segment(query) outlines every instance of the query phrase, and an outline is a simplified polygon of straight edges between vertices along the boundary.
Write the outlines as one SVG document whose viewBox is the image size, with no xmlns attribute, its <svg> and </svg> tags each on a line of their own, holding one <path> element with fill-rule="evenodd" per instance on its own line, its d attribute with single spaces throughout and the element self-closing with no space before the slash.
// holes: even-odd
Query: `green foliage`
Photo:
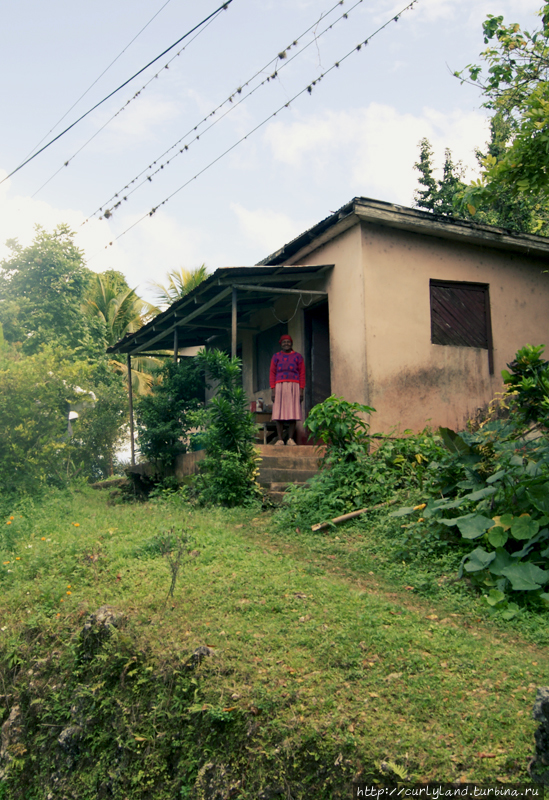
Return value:
<svg viewBox="0 0 549 800">
<path fill-rule="evenodd" d="M 305 421 L 304 426 L 316 441 L 320 441 L 326 444 L 328 457 L 332 460 L 354 460 L 358 454 L 367 451 L 369 444 L 369 424 L 363 417 L 376 411 L 371 406 L 348 402 L 343 398 L 332 395 L 324 401 L 314 406 Z"/>
<path fill-rule="evenodd" d="M 141 397 L 136 405 L 136 414 L 139 448 L 144 457 L 163 466 L 171 467 L 179 454 L 187 452 L 190 448 L 190 435 L 195 422 L 192 413 L 203 407 L 205 388 L 202 365 L 195 359 L 181 359 L 177 364 L 171 361 L 167 362 L 158 372 L 151 394 Z"/>
<path fill-rule="evenodd" d="M 532 746 L 531 725 L 525 725 L 524 710 L 549 669 L 547 624 L 522 610 L 511 623 L 513 636 L 499 630 L 499 615 L 493 620 L 462 583 L 448 583 L 450 595 L 442 595 L 438 581 L 455 563 L 436 559 L 437 574 L 428 571 L 429 557 L 418 568 L 385 561 L 403 522 L 380 513 L 360 526 L 318 535 L 307 532 L 273 535 L 272 516 L 247 510 L 207 509 L 181 510 L 159 501 L 147 506 L 110 506 L 103 492 L 52 491 L 39 503 L 21 505 L 5 530 L 17 527 L 12 549 L 2 548 L 0 563 L 0 667 L 7 701 L 0 710 L 0 725 L 16 707 L 3 753 L 2 780 L 8 800 L 111 797 L 115 800 L 168 800 L 232 795 L 248 800 L 275 795 L 286 785 L 294 800 L 349 798 L 357 764 L 370 783 L 382 783 L 395 767 L 415 783 L 428 773 L 457 783 L 463 774 L 479 784 L 524 780 Z M 188 528 L 200 549 L 189 570 L 181 567 L 174 598 L 164 603 L 170 580 L 163 530 Z M 89 616 L 105 603 L 117 612 L 118 626 L 84 635 Z M 500 759 L 479 759 L 478 753 L 504 752 Z M 456 749 L 456 719 L 462 732 Z"/>
<path fill-rule="evenodd" d="M 96 479 L 110 475 L 115 450 L 126 424 L 124 389 L 118 377 L 109 372 L 106 363 L 93 364 L 70 359 L 71 354 L 48 346 L 32 356 L 19 357 L 17 351 L 0 354 L 0 428 L 3 432 L 0 438 L 0 479 L 4 493 L 36 492 L 48 485 L 62 485 L 79 473 Z M 69 422 L 69 411 L 77 416 Z"/>
<path fill-rule="evenodd" d="M 461 163 L 454 164 L 450 150 L 446 148 L 442 179 L 434 178 L 433 151 L 428 139 L 422 139 L 420 143 L 420 159 L 414 166 L 420 173 L 419 183 L 423 188 L 415 191 L 415 207 L 441 215 L 465 219 L 473 219 L 477 222 L 505 228 L 512 231 L 545 235 L 549 234 L 549 200 L 531 193 L 514 196 L 504 187 L 494 186 L 489 201 L 480 208 L 471 204 L 469 195 L 470 189 L 463 181 L 464 173 Z M 512 135 L 512 128 L 499 111 L 490 121 L 491 137 L 486 147 L 486 152 L 477 149 L 476 157 L 479 164 L 482 168 L 488 158 L 500 158 L 505 152 Z"/>
<path fill-rule="evenodd" d="M 15 239 L 7 242 L 12 254 L 0 264 L 0 321 L 3 325 L 6 342 L 21 342 L 24 354 L 34 354 L 45 344 L 54 342 L 73 350 L 84 345 L 89 332 L 87 322 L 81 311 L 81 305 L 91 280 L 92 273 L 84 266 L 83 255 L 73 242 L 73 233 L 67 225 L 59 225 L 50 235 L 37 225 L 35 241 L 26 248 L 21 247 Z"/>
<path fill-rule="evenodd" d="M 278 524 L 281 528 L 288 526 L 304 528 L 316 523 L 391 499 L 396 492 L 404 488 L 419 490 L 423 484 L 425 472 L 432 461 L 439 458 L 443 451 L 439 437 L 433 435 L 428 429 L 418 434 L 399 437 L 383 437 L 376 440 L 377 448 L 370 453 L 353 451 L 353 460 L 339 459 L 325 459 L 320 472 L 301 486 L 290 486 L 285 495 L 283 504 L 276 516 Z"/>
<path fill-rule="evenodd" d="M 488 46 L 481 56 L 488 66 L 486 74 L 479 65 L 470 65 L 456 75 L 479 87 L 487 99 L 485 105 L 502 118 L 509 127 L 510 134 L 506 148 L 498 154 L 488 153 L 483 161 L 483 173 L 481 179 L 470 186 L 463 195 L 462 202 L 474 214 L 477 208 L 489 205 L 502 189 L 515 197 L 534 198 L 542 202 L 542 213 L 538 215 L 538 229 L 547 227 L 547 200 L 548 196 L 547 169 L 549 165 L 549 85 L 546 78 L 549 65 L 549 4 L 544 4 L 539 12 L 542 22 L 542 27 L 532 33 L 521 29 L 518 24 L 504 24 L 503 16 L 489 15 L 483 25 L 484 41 Z"/>
<path fill-rule="evenodd" d="M 453 199 L 457 191 L 464 187 L 462 180 L 463 176 L 463 169 L 460 163 L 454 165 L 450 149 L 445 149 L 445 159 L 442 179 L 435 179 L 434 174 L 434 169 L 432 161 L 433 155 L 432 147 L 428 139 L 424 138 L 420 141 L 420 160 L 414 164 L 414 168 L 418 170 L 420 174 L 418 181 L 425 188 L 414 191 L 415 207 L 443 215 L 459 216 L 454 204 Z"/>
<path fill-rule="evenodd" d="M 196 418 L 204 428 L 203 442 L 208 456 L 202 463 L 196 486 L 201 503 L 233 506 L 245 504 L 259 497 L 259 489 L 256 482 L 257 466 L 254 445 L 256 428 L 254 417 L 249 411 L 247 398 L 241 386 L 241 360 L 235 357 L 231 359 L 227 354 L 219 350 L 200 351 L 195 358 L 197 363 L 216 384 L 216 394 L 210 401 L 202 415 Z"/>
<path fill-rule="evenodd" d="M 165 284 L 158 282 L 150 282 L 151 287 L 155 290 L 157 299 L 161 305 L 168 306 L 190 293 L 207 278 L 207 269 L 205 264 L 203 264 L 195 269 L 189 270 L 182 268 L 175 270 L 169 271 L 166 276 L 167 283 Z"/>
<path fill-rule="evenodd" d="M 546 346 L 542 345 L 536 346 L 526 345 L 517 352 L 514 360 L 507 365 L 510 370 L 503 370 L 502 374 L 505 382 L 514 393 L 513 400 L 514 407 L 520 419 L 525 425 L 542 423 L 547 429 L 549 421 L 549 362 L 541 357 Z"/>
<path fill-rule="evenodd" d="M 549 606 L 549 595 L 546 591 L 549 579 L 549 439 L 546 432 L 539 431 L 535 439 L 525 434 L 525 425 L 547 419 L 547 394 L 544 382 L 548 364 L 539 357 L 544 348 L 527 346 L 519 350 L 504 377 L 517 391 L 508 420 L 488 419 L 477 431 L 458 434 L 447 429 L 440 430 L 449 454 L 432 465 L 429 479 L 425 486 L 425 502 L 417 506 L 399 509 L 393 516 L 414 516 L 417 520 L 409 525 L 420 537 L 425 531 L 445 542 L 451 541 L 461 549 L 468 542 L 475 542 L 476 548 L 465 550 L 458 575 L 467 576 L 474 585 L 480 588 L 490 609 L 502 612 L 507 619 L 513 617 L 521 604 L 542 609 Z"/>
</svg>

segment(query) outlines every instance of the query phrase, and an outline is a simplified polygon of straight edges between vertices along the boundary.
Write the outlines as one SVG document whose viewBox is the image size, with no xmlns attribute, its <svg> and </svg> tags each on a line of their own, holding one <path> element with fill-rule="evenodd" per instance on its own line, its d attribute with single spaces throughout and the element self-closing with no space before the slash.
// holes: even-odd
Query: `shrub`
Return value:
<svg viewBox="0 0 549 800">
<path fill-rule="evenodd" d="M 425 502 L 394 512 L 394 516 L 412 516 L 416 520 L 409 525 L 417 531 L 423 528 L 430 540 L 435 533 L 441 539 L 452 537 L 459 544 L 476 543 L 463 557 L 458 575 L 468 577 L 482 592 L 487 605 L 509 619 L 516 614 L 520 604 L 549 609 L 549 496 L 549 439 L 545 428 L 538 429 L 536 437 L 526 427 L 533 422 L 535 427 L 547 419 L 547 363 L 539 359 L 543 347 L 527 347 L 520 349 L 510 366 L 514 375 L 504 370 L 503 377 L 516 391 L 508 420 L 488 419 L 474 432 L 457 433 L 448 429 L 440 429 L 448 454 L 435 465 L 425 487 Z"/>
<path fill-rule="evenodd" d="M 139 448 L 144 457 L 163 466 L 169 467 L 173 465 L 178 455 L 187 451 L 190 446 L 190 433 L 194 423 L 192 413 L 204 406 L 205 386 L 202 367 L 194 357 L 180 361 L 176 364 L 170 361 L 159 370 L 151 394 L 140 398 L 136 408 Z"/>
<path fill-rule="evenodd" d="M 195 359 L 207 376 L 216 382 L 216 393 L 207 406 L 203 414 L 194 419 L 200 421 L 205 431 L 203 440 L 207 454 L 196 482 L 196 489 L 200 502 L 233 506 L 246 504 L 259 496 L 260 491 L 255 479 L 257 471 L 257 458 L 254 446 L 256 428 L 253 416 L 249 411 L 247 400 L 241 385 L 241 361 L 237 358 L 231 358 L 219 349 L 200 352 Z"/>
<path fill-rule="evenodd" d="M 331 459 L 354 460 L 359 453 L 367 451 L 369 444 L 369 424 L 362 415 L 369 415 L 376 411 L 372 407 L 356 403 L 350 403 L 343 398 L 332 395 L 324 401 L 314 406 L 306 419 L 304 425 L 316 441 L 322 441 L 327 447 L 327 453 Z"/>
</svg>

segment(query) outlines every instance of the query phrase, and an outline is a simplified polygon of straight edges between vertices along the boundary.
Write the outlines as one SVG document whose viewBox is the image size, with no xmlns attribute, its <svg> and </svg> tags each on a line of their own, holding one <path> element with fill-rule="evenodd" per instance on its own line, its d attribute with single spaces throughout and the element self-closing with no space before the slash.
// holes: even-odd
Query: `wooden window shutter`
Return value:
<svg viewBox="0 0 549 800">
<path fill-rule="evenodd" d="M 490 314 L 489 291 L 488 286 L 484 284 L 432 281 L 430 283 L 431 327 L 431 340 L 433 344 L 453 346 L 482 348 L 488 350 L 490 374 L 493 374 L 493 351 Z"/>
</svg>

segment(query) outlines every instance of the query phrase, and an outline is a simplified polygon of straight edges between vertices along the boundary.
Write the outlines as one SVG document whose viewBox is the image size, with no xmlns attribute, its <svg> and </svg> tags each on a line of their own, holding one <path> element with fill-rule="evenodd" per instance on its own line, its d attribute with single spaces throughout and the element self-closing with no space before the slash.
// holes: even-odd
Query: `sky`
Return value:
<svg viewBox="0 0 549 800">
<path fill-rule="evenodd" d="M 488 138 L 487 115 L 479 89 L 456 80 L 452 73 L 478 61 L 483 48 L 482 22 L 489 13 L 534 29 L 540 0 L 421 0 L 375 34 L 407 4 L 389 0 L 299 0 L 233 0 L 227 7 L 0 185 L 0 260 L 9 256 L 8 238 L 30 245 L 37 224 L 51 232 L 58 223 L 69 223 L 92 271 L 118 269 L 146 299 L 155 299 L 149 281 L 163 281 L 168 271 L 205 264 L 210 272 L 221 266 L 251 266 L 353 198 L 361 196 L 412 206 L 417 182 L 418 141 L 427 136 L 434 148 L 436 164 L 441 168 L 447 146 L 474 178 L 475 152 Z M 85 4 L 64 0 L 20 0 L 4 5 L 0 35 L 2 129 L 0 135 L 0 180 L 217 9 L 222 0 L 98 0 Z M 324 72 L 322 80 L 306 90 Z"/>
</svg>

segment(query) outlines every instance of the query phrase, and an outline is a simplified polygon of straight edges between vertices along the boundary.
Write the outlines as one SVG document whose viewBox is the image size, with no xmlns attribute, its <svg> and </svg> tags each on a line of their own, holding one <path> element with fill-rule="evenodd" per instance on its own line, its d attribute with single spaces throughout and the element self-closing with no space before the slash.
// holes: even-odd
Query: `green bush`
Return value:
<svg viewBox="0 0 549 800">
<path fill-rule="evenodd" d="M 522 422 L 526 424 L 540 423 L 546 427 L 549 421 L 549 362 L 541 358 L 545 345 L 534 346 L 526 345 L 517 352 L 513 361 L 507 365 L 510 370 L 503 370 L 502 375 L 506 384 L 510 387 L 514 394 L 513 403 L 515 410 Z"/>
<path fill-rule="evenodd" d="M 18 349 L 4 347 L 0 353 L 0 480 L 3 495 L 40 492 L 46 486 L 63 486 L 77 475 L 96 479 L 107 474 L 115 448 L 126 423 L 124 390 L 119 377 L 109 372 L 104 361 L 93 363 L 75 360 L 73 354 L 50 346 L 31 356 L 20 357 Z M 78 416 L 69 422 L 69 413 L 72 409 Z"/>
<path fill-rule="evenodd" d="M 143 456 L 149 460 L 168 467 L 173 465 L 178 455 L 190 449 L 190 439 L 193 420 L 192 413 L 204 406 L 205 387 L 202 365 L 194 358 L 183 360 L 176 364 L 171 361 L 163 366 L 158 372 L 151 394 L 141 397 L 136 406 L 136 413 L 139 447 Z"/>
<path fill-rule="evenodd" d="M 195 361 L 216 384 L 216 392 L 203 413 L 194 418 L 204 427 L 203 441 L 207 453 L 195 485 L 200 503 L 229 506 L 243 505 L 259 497 L 260 491 L 255 479 L 257 471 L 257 458 L 254 446 L 256 428 L 254 418 L 248 408 L 248 402 L 241 385 L 241 361 L 237 358 L 231 358 L 219 349 L 200 352 Z"/>
<path fill-rule="evenodd" d="M 376 411 L 372 407 L 356 403 L 350 403 L 343 398 L 332 395 L 324 401 L 314 406 L 305 421 L 304 426 L 317 442 L 323 442 L 327 447 L 327 454 L 331 460 L 337 459 L 352 460 L 360 453 L 367 451 L 370 442 L 369 431 L 369 424 L 362 415 L 369 415 Z"/>
<path fill-rule="evenodd" d="M 503 372 L 504 380 L 515 388 L 509 419 L 488 419 L 475 431 L 457 433 L 448 429 L 440 429 L 447 451 L 446 455 L 434 464 L 424 488 L 424 502 L 394 512 L 394 516 L 410 516 L 415 520 L 408 525 L 418 537 L 431 541 L 435 535 L 442 541 L 452 540 L 462 548 L 468 544 L 459 569 L 459 577 L 465 576 L 481 590 L 487 605 L 510 620 L 524 603 L 533 608 L 549 608 L 549 450 L 549 438 L 545 428 L 538 425 L 546 419 L 547 393 L 546 381 L 547 365 L 539 359 L 543 347 L 525 347 L 518 351 L 515 359 L 509 366 L 514 373 Z M 539 429 L 534 436 L 528 426 L 532 424 Z"/>
<path fill-rule="evenodd" d="M 277 514 L 278 523 L 282 526 L 296 526 L 304 527 L 391 499 L 395 492 L 403 489 L 420 491 L 430 463 L 441 456 L 443 449 L 440 438 L 427 430 L 417 435 L 408 434 L 401 437 L 376 437 L 377 448 L 370 453 L 338 449 L 337 453 L 352 452 L 353 460 L 331 458 L 330 447 L 318 474 L 301 486 L 290 486 L 285 495 L 284 502 Z"/>
</svg>

